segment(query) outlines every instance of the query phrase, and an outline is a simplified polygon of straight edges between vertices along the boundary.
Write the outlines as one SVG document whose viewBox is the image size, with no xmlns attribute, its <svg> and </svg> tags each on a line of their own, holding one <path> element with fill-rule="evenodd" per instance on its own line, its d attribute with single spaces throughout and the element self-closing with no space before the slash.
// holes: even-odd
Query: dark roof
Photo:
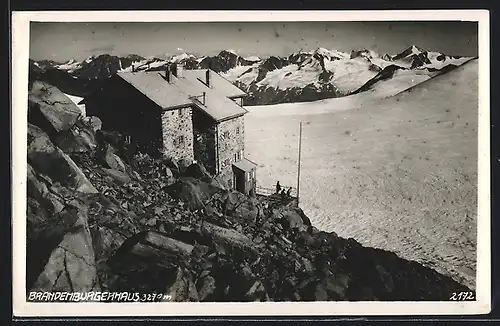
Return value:
<svg viewBox="0 0 500 326">
<path fill-rule="evenodd" d="M 164 110 L 167 110 L 194 105 L 218 122 L 244 115 L 247 111 L 228 97 L 229 95 L 242 94 L 246 94 L 216 73 L 210 70 L 213 87 L 207 87 L 204 83 L 197 79 L 199 75 L 205 77 L 206 70 L 184 70 L 181 79 L 171 75 L 171 82 L 167 82 L 163 76 L 164 72 L 157 71 L 151 72 L 120 72 L 115 75 L 115 78 L 120 78 L 132 86 L 151 100 Z M 203 101 L 203 93 L 205 93 L 204 102 Z"/>
<path fill-rule="evenodd" d="M 115 74 L 119 77 L 131 85 L 150 99 L 163 109 L 166 110 L 191 105 L 192 101 L 189 99 L 189 95 L 180 86 L 176 81 L 176 78 L 172 76 L 174 82 L 168 83 L 161 75 L 162 72 L 155 71 L 157 72 L 122 72 Z"/>
<path fill-rule="evenodd" d="M 175 80 L 181 88 L 187 90 L 194 104 L 201 110 L 211 117 L 216 121 L 222 121 L 246 114 L 248 111 L 227 97 L 220 93 L 218 89 L 214 86 L 213 88 L 207 87 L 203 82 L 186 77 L 182 77 Z M 205 93 L 205 97 L 203 99 L 203 93 Z"/>
<path fill-rule="evenodd" d="M 257 164 L 245 158 L 243 158 L 243 159 L 237 162 L 233 163 L 233 167 L 234 166 L 239 169 L 246 172 L 250 171 L 256 168 Z"/>
<path fill-rule="evenodd" d="M 241 97 L 247 95 L 245 92 L 220 75 L 214 71 L 208 68 L 210 75 L 213 88 L 217 90 L 220 94 L 230 98 Z M 198 78 L 205 81 L 207 69 L 197 69 L 195 70 L 183 70 L 183 75 L 187 78 L 194 81 L 198 81 Z"/>
</svg>

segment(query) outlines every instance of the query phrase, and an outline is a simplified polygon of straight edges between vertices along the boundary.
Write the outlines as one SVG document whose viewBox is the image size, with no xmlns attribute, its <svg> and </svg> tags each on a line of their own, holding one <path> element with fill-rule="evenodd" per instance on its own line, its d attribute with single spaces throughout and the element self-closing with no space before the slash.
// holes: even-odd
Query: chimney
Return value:
<svg viewBox="0 0 500 326">
<path fill-rule="evenodd" d="M 178 65 L 177 63 L 177 76 L 178 78 L 182 78 L 183 76 L 184 65 L 179 63 Z"/>
<path fill-rule="evenodd" d="M 206 74 L 206 78 L 205 82 L 208 87 L 209 87 L 213 86 L 211 84 L 211 76 L 210 71 L 211 70 L 207 69 Z"/>
<path fill-rule="evenodd" d="M 164 75 L 165 73 L 164 77 L 168 83 L 174 82 L 173 81 L 172 72 L 170 67 L 168 66 L 165 68 Z"/>
<path fill-rule="evenodd" d="M 172 74 L 176 77 L 178 77 L 178 72 L 177 68 L 178 69 L 176 64 L 173 64 L 171 67 Z"/>
</svg>

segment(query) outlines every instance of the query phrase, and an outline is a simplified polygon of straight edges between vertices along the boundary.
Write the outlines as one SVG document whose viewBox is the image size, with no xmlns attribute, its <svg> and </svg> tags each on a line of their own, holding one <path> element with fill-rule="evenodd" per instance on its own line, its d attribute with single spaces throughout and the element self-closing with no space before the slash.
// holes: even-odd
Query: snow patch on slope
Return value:
<svg viewBox="0 0 500 326">
<path fill-rule="evenodd" d="M 243 58 L 247 61 L 252 62 L 256 62 L 261 61 L 261 58 L 257 56 L 249 56 L 245 58 Z"/>
<path fill-rule="evenodd" d="M 289 88 L 296 87 L 304 87 L 310 84 L 318 85 L 318 75 L 321 71 L 316 68 L 312 67 L 306 66 L 299 71 L 299 65 L 292 64 L 279 69 L 268 72 L 265 78 L 257 83 L 257 86 L 267 86 L 272 87 L 276 89 L 280 89 L 285 90 Z"/>
<path fill-rule="evenodd" d="M 431 79 L 393 97 L 383 98 L 382 93 L 365 92 L 350 96 L 314 102 L 282 104 L 247 108 L 245 146 L 248 157 L 259 164 L 259 186 L 272 187 L 278 177 L 281 184 L 295 184 L 296 178 L 298 124 L 304 121 L 302 151 L 301 206 L 317 228 L 336 232 L 343 237 L 353 237 L 364 245 L 392 251 L 405 259 L 414 260 L 454 278 L 470 287 L 475 288 L 477 164 L 477 63 L 462 67 Z M 410 76 L 406 71 L 398 72 L 394 78 L 404 84 Z"/>
<path fill-rule="evenodd" d="M 60 70 L 65 70 L 71 73 L 72 72 L 82 67 L 81 63 L 77 61 L 73 60 L 72 60 L 60 65 L 56 65 L 55 67 Z"/>
<path fill-rule="evenodd" d="M 82 115 L 85 116 L 86 116 L 86 111 L 85 106 L 84 104 L 80 104 L 78 103 L 84 99 L 81 97 L 76 96 L 64 93 L 63 94 L 73 103 L 82 111 Z"/>
</svg>

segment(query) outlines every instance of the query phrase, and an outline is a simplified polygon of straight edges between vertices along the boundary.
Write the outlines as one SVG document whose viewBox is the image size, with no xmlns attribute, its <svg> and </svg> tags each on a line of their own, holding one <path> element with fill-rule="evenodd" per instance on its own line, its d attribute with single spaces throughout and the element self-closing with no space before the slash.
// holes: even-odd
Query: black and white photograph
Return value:
<svg viewBox="0 0 500 326">
<path fill-rule="evenodd" d="M 235 12 L 178 14 L 174 12 L 156 13 L 150 21 L 139 13 L 56 13 L 17 13 L 19 25 L 13 25 L 13 123 L 14 223 L 14 303 L 21 302 L 18 311 L 86 314 L 111 311 L 127 314 L 154 308 L 160 314 L 198 314 L 288 314 L 347 314 L 379 313 L 375 301 L 389 314 L 428 310 L 437 314 L 488 312 L 490 303 L 489 226 L 489 88 L 489 29 L 487 12 L 445 12 L 437 16 L 407 11 L 405 15 L 368 13 L 319 13 L 316 20 L 300 20 L 301 15 L 242 13 Z M 227 303 L 241 303 L 240 307 L 223 308 Z"/>
</svg>

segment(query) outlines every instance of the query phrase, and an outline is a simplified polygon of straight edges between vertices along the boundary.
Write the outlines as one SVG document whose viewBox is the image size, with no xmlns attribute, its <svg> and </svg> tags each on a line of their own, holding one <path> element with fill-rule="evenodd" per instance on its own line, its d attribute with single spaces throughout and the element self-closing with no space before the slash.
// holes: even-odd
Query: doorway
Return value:
<svg viewBox="0 0 500 326">
<path fill-rule="evenodd" d="M 246 173 L 243 171 L 236 169 L 233 171 L 234 179 L 234 188 L 238 191 L 244 193 L 246 193 L 245 190 Z"/>
</svg>

